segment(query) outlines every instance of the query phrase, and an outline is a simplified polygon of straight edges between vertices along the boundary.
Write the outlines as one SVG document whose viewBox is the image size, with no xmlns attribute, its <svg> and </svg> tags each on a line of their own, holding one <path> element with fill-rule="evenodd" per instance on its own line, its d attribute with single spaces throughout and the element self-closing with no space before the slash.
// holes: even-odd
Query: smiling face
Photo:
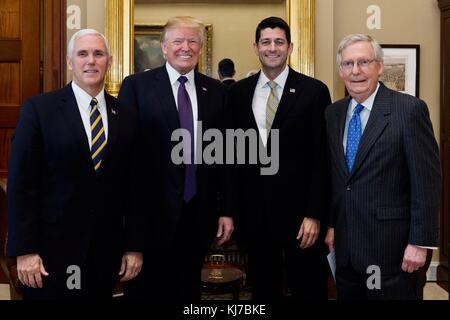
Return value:
<svg viewBox="0 0 450 320">
<path fill-rule="evenodd" d="M 101 36 L 93 34 L 88 34 L 79 37 L 75 40 L 74 49 L 71 55 L 67 57 L 68 65 L 69 69 L 73 72 L 73 81 L 81 88 L 94 97 L 101 91 L 104 85 L 104 81 L 105 75 L 112 62 L 112 58 L 107 52 L 105 44 Z"/>
<path fill-rule="evenodd" d="M 259 42 L 254 44 L 254 48 L 255 52 L 258 56 L 265 74 L 267 76 L 272 80 L 276 78 L 285 68 L 288 56 L 292 53 L 292 43 L 288 43 L 284 30 L 277 27 L 275 28 L 266 28 L 261 30 Z"/>
<path fill-rule="evenodd" d="M 341 57 L 342 64 L 349 61 L 353 61 L 354 65 L 351 69 L 347 70 L 340 67 L 339 70 L 340 77 L 342 78 L 349 93 L 358 103 L 362 103 L 364 101 L 376 90 L 379 78 L 383 72 L 384 68 L 383 62 L 375 60 L 375 54 L 370 43 L 365 41 L 360 41 L 349 45 L 344 49 L 342 50 Z M 361 61 L 363 60 L 373 61 L 364 67 L 358 65 L 357 61 Z"/>
<path fill-rule="evenodd" d="M 169 64 L 181 74 L 185 74 L 194 69 L 198 62 L 202 46 L 201 37 L 197 28 L 189 27 L 175 27 L 169 30 L 164 40 L 161 44 L 162 50 Z"/>
</svg>

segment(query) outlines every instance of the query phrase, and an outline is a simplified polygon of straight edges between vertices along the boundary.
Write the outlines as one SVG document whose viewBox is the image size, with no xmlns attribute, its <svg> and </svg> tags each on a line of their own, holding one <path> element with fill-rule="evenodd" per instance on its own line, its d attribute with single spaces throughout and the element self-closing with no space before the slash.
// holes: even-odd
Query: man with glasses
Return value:
<svg viewBox="0 0 450 320">
<path fill-rule="evenodd" d="M 280 300 L 284 293 L 295 299 L 327 299 L 327 281 L 326 248 L 322 240 L 326 232 L 321 232 L 321 221 L 327 214 L 328 194 L 326 148 L 326 134 L 324 114 L 325 107 L 331 103 L 329 91 L 324 83 L 292 70 L 287 64 L 287 60 L 293 49 L 289 27 L 285 21 L 277 17 L 270 17 L 261 21 L 256 29 L 254 49 L 261 63 L 261 71 L 234 84 L 230 89 L 227 109 L 232 115 L 231 125 L 236 129 L 258 131 L 260 142 L 257 147 L 277 150 L 270 145 L 279 144 L 279 154 L 272 154 L 271 157 L 279 157 L 279 171 L 272 175 L 260 175 L 264 163 L 237 165 L 237 188 L 239 219 L 237 225 L 249 253 L 249 277 L 252 287 L 252 298 L 256 300 Z M 245 154 L 257 149 L 249 145 Z M 278 136 L 279 140 L 271 137 Z"/>
<path fill-rule="evenodd" d="M 379 79 L 383 71 L 383 52 L 379 44 L 368 35 L 353 34 L 344 38 L 338 46 L 337 61 L 340 76 L 343 80 L 350 95 L 328 107 L 326 113 L 332 184 L 332 205 L 326 242 L 330 249 L 336 252 L 336 279 L 338 299 L 422 299 L 426 275 L 427 263 L 431 256 L 431 248 L 437 245 L 437 219 L 440 197 L 441 179 L 438 149 L 426 104 L 417 98 L 388 89 Z"/>
</svg>

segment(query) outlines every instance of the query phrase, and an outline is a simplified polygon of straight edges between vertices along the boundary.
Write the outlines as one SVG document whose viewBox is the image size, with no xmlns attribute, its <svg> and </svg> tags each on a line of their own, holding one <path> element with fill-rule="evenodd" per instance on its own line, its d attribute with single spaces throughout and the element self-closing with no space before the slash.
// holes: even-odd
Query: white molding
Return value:
<svg viewBox="0 0 450 320">
<path fill-rule="evenodd" d="M 430 264 L 429 269 L 428 269 L 426 274 L 427 278 L 427 281 L 437 281 L 437 268 L 439 265 L 440 264 L 439 261 L 433 261 Z"/>
</svg>

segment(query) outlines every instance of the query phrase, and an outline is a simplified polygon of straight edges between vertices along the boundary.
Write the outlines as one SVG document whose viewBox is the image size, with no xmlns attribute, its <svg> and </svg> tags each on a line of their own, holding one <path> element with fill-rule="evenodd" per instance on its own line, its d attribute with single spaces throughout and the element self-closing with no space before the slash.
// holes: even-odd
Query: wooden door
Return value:
<svg viewBox="0 0 450 320">
<path fill-rule="evenodd" d="M 20 110 L 20 106 L 25 99 L 40 92 L 40 40 L 39 36 L 40 26 L 39 20 L 40 4 L 40 0 L 0 0 L 0 178 L 6 177 L 7 167 L 10 151 L 10 143 L 12 134 L 17 121 Z"/>
</svg>

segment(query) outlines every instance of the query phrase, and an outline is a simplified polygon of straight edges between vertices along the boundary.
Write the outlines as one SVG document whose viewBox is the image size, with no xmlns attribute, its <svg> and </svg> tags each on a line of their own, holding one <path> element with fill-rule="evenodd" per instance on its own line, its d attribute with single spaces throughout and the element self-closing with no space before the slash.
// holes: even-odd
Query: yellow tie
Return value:
<svg viewBox="0 0 450 320">
<path fill-rule="evenodd" d="M 91 156 L 93 161 L 94 167 L 96 172 L 98 172 L 101 166 L 103 156 L 104 148 L 106 144 L 106 139 L 101 115 L 98 109 L 98 103 L 97 99 L 93 98 L 90 104 L 91 106 L 90 118 L 91 130 L 92 145 L 91 150 Z"/>
<path fill-rule="evenodd" d="M 276 90 L 277 83 L 273 81 L 268 81 L 268 83 L 267 83 L 271 90 L 266 104 L 266 128 L 268 131 L 270 130 L 274 120 L 279 101 Z"/>
</svg>

